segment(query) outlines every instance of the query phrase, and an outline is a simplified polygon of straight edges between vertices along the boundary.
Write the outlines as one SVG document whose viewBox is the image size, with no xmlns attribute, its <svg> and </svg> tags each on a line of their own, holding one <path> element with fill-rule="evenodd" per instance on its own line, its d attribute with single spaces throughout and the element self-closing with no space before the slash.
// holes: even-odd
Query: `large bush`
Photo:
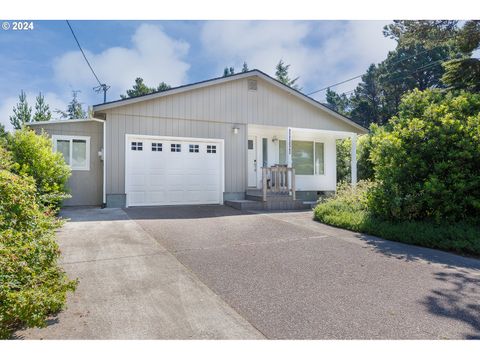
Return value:
<svg viewBox="0 0 480 360">
<path fill-rule="evenodd" d="M 10 169 L 15 166 L 10 153 L 0 146 L 0 338 L 7 338 L 18 326 L 44 326 L 46 317 L 60 310 L 64 304 L 67 291 L 73 290 L 75 283 L 68 280 L 65 274 L 57 265 L 59 254 L 58 246 L 54 240 L 54 230 L 62 223 L 46 212 L 42 211 L 43 207 L 39 204 L 35 182 L 33 178 L 27 175 L 20 175 L 12 173 Z"/>
<path fill-rule="evenodd" d="M 455 221 L 480 218 L 480 95 L 467 93 L 453 94 L 444 94 L 437 90 L 412 91 L 402 99 L 398 116 L 392 118 L 387 127 L 377 129 L 372 139 L 373 146 L 371 153 L 377 186 L 369 192 L 369 208 L 376 216 L 392 220 L 414 220 Z"/>
<path fill-rule="evenodd" d="M 371 140 L 371 135 L 366 135 L 358 136 L 357 143 L 357 180 L 368 180 L 373 178 L 373 167 L 370 158 L 370 154 L 372 145 Z M 337 169 L 337 183 L 347 182 L 347 183 L 351 182 L 351 140 L 348 138 L 341 140 L 337 140 L 336 147 Z M 370 131 L 375 131 L 378 127 L 373 127 Z"/>
<path fill-rule="evenodd" d="M 62 200 L 69 197 L 66 185 L 71 172 L 62 155 L 52 151 L 52 145 L 51 141 L 46 134 L 37 135 L 34 131 L 25 128 L 16 132 L 8 138 L 8 148 L 11 152 L 15 164 L 13 171 L 18 174 L 31 176 L 35 181 L 38 198 L 43 205 L 58 209 Z"/>
</svg>

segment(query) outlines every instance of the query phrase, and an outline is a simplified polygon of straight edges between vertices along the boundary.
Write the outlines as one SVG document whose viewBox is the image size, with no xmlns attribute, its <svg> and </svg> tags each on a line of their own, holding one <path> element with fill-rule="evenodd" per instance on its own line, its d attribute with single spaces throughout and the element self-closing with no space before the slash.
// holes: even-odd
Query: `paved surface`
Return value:
<svg viewBox="0 0 480 360">
<path fill-rule="evenodd" d="M 249 214 L 221 206 L 191 206 L 183 207 L 132 208 L 125 210 L 140 226 L 193 272 L 208 286 L 268 338 L 285 339 L 433 339 L 480 338 L 480 260 L 470 259 L 438 251 L 400 244 L 337 229 L 312 221 L 312 212 Z"/>
<path fill-rule="evenodd" d="M 78 278 L 80 282 L 77 291 L 68 298 L 67 309 L 51 320 L 48 327 L 41 329 L 30 329 L 17 332 L 15 337 L 29 339 L 237 339 L 253 339 L 264 338 L 261 334 L 201 282 L 171 254 L 144 231 L 120 209 L 91 209 L 64 210 L 63 216 L 73 219 L 60 230 L 57 237 L 62 251 L 62 266 L 72 278 Z"/>
</svg>

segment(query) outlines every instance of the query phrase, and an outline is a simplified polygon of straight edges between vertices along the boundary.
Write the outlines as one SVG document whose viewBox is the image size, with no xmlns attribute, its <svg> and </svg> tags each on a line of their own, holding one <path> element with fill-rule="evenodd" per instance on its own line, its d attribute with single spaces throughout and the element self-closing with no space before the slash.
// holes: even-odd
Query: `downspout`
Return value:
<svg viewBox="0 0 480 360">
<path fill-rule="evenodd" d="M 101 208 L 105 208 L 106 206 L 106 120 L 99 119 L 95 118 L 95 120 L 103 123 L 103 146 L 102 151 L 103 169 L 103 173 L 102 198 L 102 203 Z"/>
</svg>

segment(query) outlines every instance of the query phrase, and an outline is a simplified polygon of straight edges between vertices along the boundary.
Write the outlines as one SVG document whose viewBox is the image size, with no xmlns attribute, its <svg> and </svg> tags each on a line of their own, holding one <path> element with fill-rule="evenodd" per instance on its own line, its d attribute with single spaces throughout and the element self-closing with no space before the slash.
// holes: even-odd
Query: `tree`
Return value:
<svg viewBox="0 0 480 360">
<path fill-rule="evenodd" d="M 5 131 L 5 127 L 4 125 L 0 123 L 0 146 L 1 144 L 1 139 L 5 138 L 7 134 L 6 129 Z"/>
<path fill-rule="evenodd" d="M 156 92 L 164 91 L 170 89 L 171 87 L 170 85 L 164 82 L 162 82 L 155 88 L 147 86 L 142 78 L 139 77 L 135 79 L 135 84 L 131 87 L 133 88 L 126 91 L 126 95 L 121 95 L 119 96 L 123 99 L 140 96 L 145 95 Z"/>
<path fill-rule="evenodd" d="M 87 114 L 83 108 L 81 103 L 78 100 L 78 92 L 80 91 L 72 91 L 73 97 L 71 101 L 68 106 L 66 111 L 58 110 L 57 108 L 56 112 L 60 114 L 62 118 L 73 119 L 81 119 L 86 118 Z"/>
<path fill-rule="evenodd" d="M 328 106 L 329 107 L 333 110 L 341 114 L 348 116 L 349 112 L 349 101 L 348 97 L 344 94 L 338 94 L 334 91 L 329 88 L 328 88 L 326 92 L 326 99 Z"/>
<path fill-rule="evenodd" d="M 362 76 L 362 80 L 354 91 L 354 94 L 350 100 L 352 108 L 351 114 L 352 118 L 361 123 L 366 127 L 371 123 L 382 124 L 384 121 L 381 110 L 382 100 L 380 85 L 378 79 L 378 68 L 373 64 L 371 64 L 366 73 Z"/>
<path fill-rule="evenodd" d="M 295 84 L 299 78 L 299 77 L 294 78 L 296 79 L 290 79 L 288 72 L 290 67 L 290 64 L 285 64 L 282 59 L 281 59 L 277 65 L 276 66 L 276 70 L 275 75 L 277 80 L 286 85 L 295 89 L 300 90 L 297 84 Z"/>
<path fill-rule="evenodd" d="M 472 57 L 472 53 L 476 50 L 480 48 L 480 21 L 476 20 L 466 21 L 462 26 L 459 21 L 445 20 L 436 20 L 434 21 L 396 21 L 384 28 L 384 35 L 394 39 L 398 42 L 399 46 L 405 46 L 415 44 L 420 44 L 425 47 L 431 49 L 442 46 L 451 48 L 450 60 L 444 62 L 445 74 L 441 80 L 452 89 L 464 89 L 475 92 L 480 91 L 480 60 Z"/>
<path fill-rule="evenodd" d="M 247 63 L 244 61 L 242 68 L 242 73 L 248 72 L 249 70 Z"/>
<path fill-rule="evenodd" d="M 35 109 L 35 113 L 33 117 L 33 121 L 37 122 L 40 121 L 48 121 L 50 120 L 52 115 L 48 104 L 46 104 L 44 97 L 41 92 L 40 92 L 36 99 Z"/>
<path fill-rule="evenodd" d="M 388 127 L 378 128 L 373 135 L 370 158 L 372 161 L 377 185 L 369 195 L 369 207 L 376 215 L 389 220 L 400 221 L 418 220 L 447 221 L 455 221 L 480 218 L 480 143 L 479 139 L 480 119 L 480 95 L 464 92 L 445 92 L 436 89 L 423 91 L 415 90 L 403 96 L 398 115 L 390 120 Z"/>
<path fill-rule="evenodd" d="M 172 87 L 166 83 L 162 81 L 158 86 L 157 85 L 156 91 L 160 92 L 161 91 L 169 90 Z"/>
<path fill-rule="evenodd" d="M 223 77 L 225 77 L 230 76 L 235 74 L 235 72 L 234 67 L 226 67 L 224 68 Z"/>
<path fill-rule="evenodd" d="M 32 108 L 28 106 L 28 104 L 25 92 L 22 89 L 19 95 L 19 101 L 13 109 L 14 114 L 10 117 L 10 121 L 14 128 L 15 129 L 21 129 L 24 124 L 30 122 L 31 118 Z"/>
</svg>

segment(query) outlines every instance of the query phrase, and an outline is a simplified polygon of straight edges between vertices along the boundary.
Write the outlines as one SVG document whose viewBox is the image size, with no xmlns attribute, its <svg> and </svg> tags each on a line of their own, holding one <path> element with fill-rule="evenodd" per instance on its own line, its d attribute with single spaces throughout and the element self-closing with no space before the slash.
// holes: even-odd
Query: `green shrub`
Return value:
<svg viewBox="0 0 480 360">
<path fill-rule="evenodd" d="M 46 206 L 58 209 L 63 199 L 70 197 L 67 192 L 66 185 L 71 172 L 62 155 L 52 151 L 52 145 L 51 141 L 46 134 L 36 135 L 34 131 L 25 128 L 16 132 L 8 138 L 8 148 L 11 152 L 14 163 L 13 171 L 18 174 L 31 176 L 35 180 L 38 198 L 41 203 Z"/>
<path fill-rule="evenodd" d="M 357 180 L 369 180 L 373 178 L 373 166 L 370 159 L 370 154 L 372 146 L 371 135 L 367 134 L 358 137 L 357 142 Z M 337 140 L 336 145 L 337 173 L 337 183 L 347 182 L 351 182 L 351 140 L 349 138 L 341 140 Z"/>
<path fill-rule="evenodd" d="M 53 217 L 41 211 L 41 206 L 37 203 L 35 181 L 32 177 L 14 174 L 5 169 L 8 165 L 8 154 L 3 148 L 0 152 L 0 201 L 0 338 L 8 338 L 14 330 L 21 326 L 45 326 L 46 317 L 60 310 L 64 305 L 67 291 L 73 290 L 76 283 L 68 280 L 65 274 L 57 265 L 59 254 L 58 246 L 54 240 L 54 230 L 62 223 Z"/>
<path fill-rule="evenodd" d="M 369 182 L 361 182 L 355 189 L 345 184 L 341 184 L 335 196 L 318 204 L 314 211 L 314 219 L 326 224 L 376 236 L 390 240 L 469 255 L 480 256 L 480 225 L 473 221 L 463 221 L 452 223 L 437 223 L 430 221 L 391 221 L 379 218 L 372 214 L 368 208 L 368 193 L 376 184 Z"/>
<path fill-rule="evenodd" d="M 377 185 L 369 193 L 369 209 L 378 217 L 393 221 L 425 220 L 439 222 L 446 221 L 453 222 L 480 218 L 480 94 L 461 93 L 456 95 L 450 93 L 446 95 L 437 90 L 420 91 L 416 90 L 403 97 L 398 116 L 392 118 L 387 128 L 378 128 L 372 138 L 373 147 L 371 153 Z"/>
</svg>

